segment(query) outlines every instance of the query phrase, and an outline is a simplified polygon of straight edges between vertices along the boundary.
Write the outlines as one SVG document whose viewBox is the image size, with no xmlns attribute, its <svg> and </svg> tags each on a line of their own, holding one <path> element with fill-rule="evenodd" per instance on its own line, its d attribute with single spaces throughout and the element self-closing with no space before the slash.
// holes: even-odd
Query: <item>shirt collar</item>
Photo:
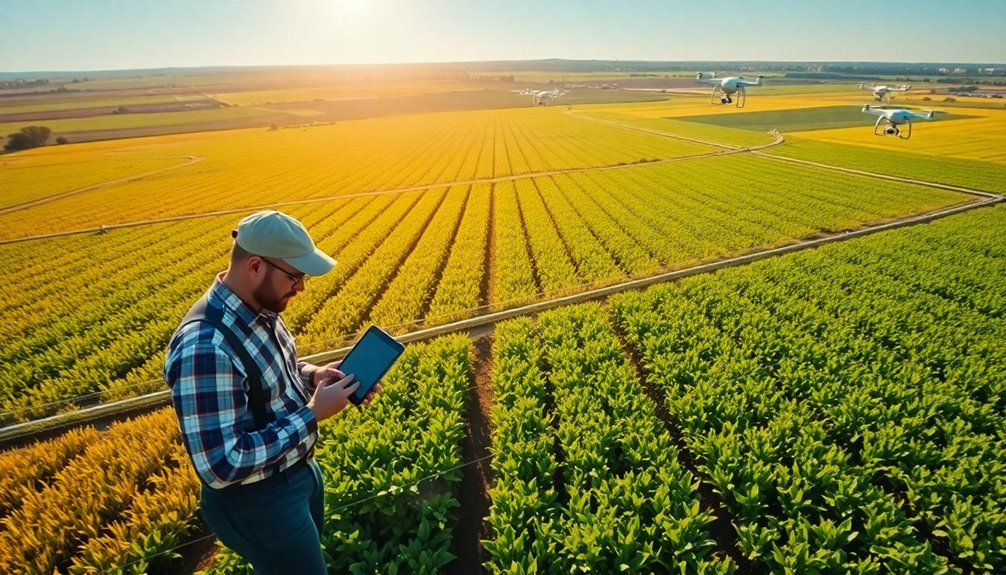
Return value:
<svg viewBox="0 0 1006 575">
<path fill-rule="evenodd" d="M 256 320 L 261 319 L 271 325 L 275 324 L 277 314 L 265 310 L 261 313 L 257 313 L 240 298 L 228 287 L 221 280 L 222 273 L 215 278 L 215 279 L 210 291 L 210 299 L 214 298 L 222 302 L 224 308 L 229 310 L 241 320 L 248 325 L 253 324 Z"/>
</svg>

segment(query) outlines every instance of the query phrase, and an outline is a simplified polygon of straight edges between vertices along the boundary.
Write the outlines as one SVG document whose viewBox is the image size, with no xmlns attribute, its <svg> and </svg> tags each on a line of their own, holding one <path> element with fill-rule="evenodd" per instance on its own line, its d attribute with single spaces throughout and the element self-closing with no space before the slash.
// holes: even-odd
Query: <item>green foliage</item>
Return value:
<svg viewBox="0 0 1006 575">
<path fill-rule="evenodd" d="M 706 528 L 712 516 L 701 508 L 693 477 L 677 463 L 676 449 L 626 360 L 601 308 L 593 304 L 544 313 L 537 324 L 523 318 L 501 324 L 496 331 L 493 372 L 495 445 L 493 502 L 489 520 L 494 536 L 483 543 L 490 557 L 486 566 L 492 573 L 551 573 L 592 572 L 603 573 L 732 572 L 734 564 L 711 556 L 713 543 Z"/>
<path fill-rule="evenodd" d="M 990 162 L 936 155 L 928 155 L 879 149 L 829 142 L 788 138 L 784 145 L 775 147 L 762 153 L 796 158 L 871 172 L 925 181 L 961 186 L 998 193 L 1006 193 L 1006 166 Z"/>
<path fill-rule="evenodd" d="M 470 344 L 466 337 L 452 336 L 419 346 L 410 346 L 388 377 L 380 398 L 362 411 L 349 413 L 326 427 L 316 453 L 326 475 L 326 527 L 324 543 L 331 568 L 338 572 L 363 573 L 436 573 L 454 558 L 449 551 L 456 498 L 456 485 L 461 479 L 461 440 L 464 434 L 464 400 L 473 375 Z"/>
<path fill-rule="evenodd" d="M 1006 293 L 998 279 L 1006 275 L 1006 252 L 1001 241 L 1006 225 L 1002 207 L 835 246 L 614 298 L 612 312 L 643 359 L 650 380 L 663 391 L 700 468 L 733 514 L 741 552 L 771 571 L 802 573 L 964 572 L 995 573 L 1006 568 L 1002 542 L 1006 536 L 1006 495 L 1001 478 L 1006 467 L 1003 433 L 1006 410 L 1006 350 L 1003 346 Z"/>
</svg>

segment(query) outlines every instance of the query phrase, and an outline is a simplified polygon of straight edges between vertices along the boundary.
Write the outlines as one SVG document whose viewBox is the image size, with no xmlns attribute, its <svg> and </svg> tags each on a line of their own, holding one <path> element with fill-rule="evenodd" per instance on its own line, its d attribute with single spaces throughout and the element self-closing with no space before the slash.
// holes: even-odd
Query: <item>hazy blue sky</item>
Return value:
<svg viewBox="0 0 1006 575">
<path fill-rule="evenodd" d="M 1006 63 L 1006 0 L 746 0 L 742 1 L 686 0 L 203 0 L 0 0 L 0 71 L 85 70 L 214 65 L 268 65 L 454 61 L 546 58 L 656 60 L 926 61 Z"/>
</svg>

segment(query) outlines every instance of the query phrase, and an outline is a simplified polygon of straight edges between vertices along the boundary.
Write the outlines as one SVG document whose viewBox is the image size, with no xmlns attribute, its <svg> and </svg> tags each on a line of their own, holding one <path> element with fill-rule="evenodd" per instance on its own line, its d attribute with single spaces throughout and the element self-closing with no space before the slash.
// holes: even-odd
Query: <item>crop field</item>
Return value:
<svg viewBox="0 0 1006 575">
<path fill-rule="evenodd" d="M 702 278 L 615 299 L 612 311 L 697 462 L 732 514 L 743 555 L 777 572 L 845 571 L 994 573 L 1006 569 L 1006 492 L 1003 485 L 1006 360 L 1002 349 L 1004 292 L 1003 208 L 912 229 Z"/>
<path fill-rule="evenodd" d="M 788 157 L 877 173 L 888 174 L 900 177 L 966 187 L 1001 193 L 1006 192 L 1006 166 L 990 162 L 965 158 L 926 155 L 910 151 L 888 148 L 881 149 L 869 147 L 859 144 L 861 134 L 856 134 L 856 142 L 841 143 L 825 141 L 818 139 L 806 139 L 807 132 L 787 139 L 787 145 L 773 148 L 768 155 Z"/>
<path fill-rule="evenodd" d="M 348 336 L 375 320 L 393 330 L 405 330 L 417 319 L 430 325 L 476 314 L 484 307 L 496 309 L 736 254 L 826 232 L 836 232 L 964 202 L 967 196 L 892 182 L 877 183 L 858 176 L 833 177 L 818 170 L 755 157 L 731 156 L 609 170 L 566 173 L 485 184 L 465 184 L 409 192 L 383 193 L 292 206 L 287 210 L 311 229 L 319 246 L 340 260 L 334 272 L 311 280 L 311 288 L 293 302 L 285 317 L 305 352 L 336 347 Z M 236 216 L 223 215 L 0 246 L 12 282 L 3 289 L 2 359 L 7 369 L 0 373 L 4 412 L 38 416 L 32 408 L 95 392 L 146 391 L 148 381 L 158 388 L 162 351 L 177 319 L 226 263 L 227 240 Z M 77 288 L 51 292 L 48 288 L 58 277 L 73 277 Z M 31 211 L 55 210 L 57 204 L 86 198 L 91 192 L 35 207 Z M 794 181 L 804 182 L 801 190 L 781 191 Z M 42 254 L 56 265 L 38 265 Z"/>
<path fill-rule="evenodd" d="M 312 278 L 283 314 L 302 356 L 342 347 L 371 323 L 402 334 L 787 246 L 826 237 L 833 244 L 522 317 L 409 345 L 375 403 L 323 422 L 316 455 L 327 480 L 325 554 L 332 572 L 379 573 L 999 573 L 1006 571 L 1006 354 L 1003 315 L 1006 311 L 1006 208 L 997 205 L 847 240 L 847 233 L 969 205 L 1006 190 L 1005 110 L 955 107 L 956 118 L 917 124 L 911 141 L 872 136 L 873 119 L 847 103 L 870 93 L 835 85 L 749 90 L 747 107 L 710 106 L 707 95 L 644 93 L 645 101 L 416 113 L 355 120 L 88 142 L 0 155 L 0 379 L 0 428 L 162 390 L 163 351 L 179 319 L 228 263 L 232 229 L 240 218 L 259 209 L 280 209 L 302 221 L 319 247 L 339 262 L 331 273 Z M 97 430 L 87 426 L 0 454 L 0 573 L 168 573 L 249 574 L 238 556 L 213 544 L 198 514 L 198 482 L 180 442 L 175 414 L 166 408 Z M 355 92 L 297 86 L 228 92 L 205 87 L 217 99 L 232 93 L 237 115 L 264 103 L 307 114 Z M 982 197 L 929 184 L 966 187 Z"/>
<path fill-rule="evenodd" d="M 607 573 L 625 564 L 631 572 L 819 571 L 997 573 L 1006 565 L 1003 481 L 1006 380 L 1003 333 L 1006 213 L 1000 206 L 901 231 L 616 297 L 608 307 L 588 304 L 500 324 L 493 338 L 491 361 L 493 478 L 484 548 L 488 572 L 563 573 L 576 566 Z M 318 458 L 329 479 L 326 549 L 334 569 L 388 570 L 395 565 L 439 571 L 454 558 L 449 544 L 460 512 L 458 504 L 464 413 L 474 378 L 472 342 L 459 336 L 413 346 L 388 378 L 385 393 L 366 415 L 354 412 L 325 426 Z M 181 452 L 172 412 L 165 410 L 101 433 L 86 430 L 4 455 L 0 565 L 38 565 L 15 573 L 50 573 L 55 566 L 72 564 L 73 574 L 125 565 L 174 547 L 197 532 L 195 481 Z M 245 573 L 239 560 L 223 551 L 209 573 Z M 171 564 L 162 554 L 144 565 Z M 65 501 L 89 502 L 56 512 Z"/>
<path fill-rule="evenodd" d="M 64 194 L 113 181 L 120 180 L 186 163 L 186 158 L 156 157 L 133 157 L 117 155 L 96 155 L 67 162 L 55 154 L 50 157 L 51 163 L 35 162 L 31 165 L 19 165 L 15 162 L 0 160 L 3 170 L 4 193 L 0 198 L 0 209 L 10 208 L 31 202 Z M 67 184 L 71 180 L 76 187 L 68 189 Z"/>
<path fill-rule="evenodd" d="M 969 108 L 955 108 L 953 114 L 938 114 L 938 120 L 931 122 L 916 122 L 913 129 L 915 133 L 904 148 L 910 152 L 938 158 L 949 158 L 972 159 L 1006 167 L 1006 110 L 989 110 Z M 870 148 L 891 149 L 887 143 L 875 141 L 883 139 L 872 135 L 872 130 L 846 128 L 837 130 L 801 132 L 800 136 L 824 142 L 862 146 Z M 954 119 L 958 113 L 967 115 L 968 119 Z M 925 138 L 915 137 L 924 134 Z M 948 121 L 938 121 L 944 118 Z"/>
<path fill-rule="evenodd" d="M 46 120 L 45 124 L 56 134 L 70 134 L 98 130 L 117 130 L 172 125 L 194 125 L 202 122 L 266 117 L 271 111 L 257 107 L 245 107 L 243 108 L 225 108 L 206 110 L 136 114 L 122 114 L 91 117 Z M 29 123 L 38 123 L 19 121 L 0 123 L 0 133 L 5 134 L 16 132 Z"/>
<path fill-rule="evenodd" d="M 756 88 L 749 88 L 749 104 L 744 108 L 708 105 L 708 97 L 692 96 L 677 97 L 664 102 L 643 103 L 634 105 L 584 106 L 578 113 L 616 124 L 681 135 L 736 146 L 761 145 L 773 140 L 767 131 L 775 128 L 786 134 L 787 144 L 772 148 L 767 153 L 908 178 L 998 192 L 1006 192 L 1006 109 L 952 106 L 941 114 L 941 102 L 923 102 L 919 96 L 895 97 L 891 106 L 900 106 L 910 101 L 910 108 L 938 110 L 937 121 L 915 121 L 911 140 L 873 136 L 874 117 L 861 112 L 862 104 L 870 102 L 870 93 L 861 90 L 768 96 L 756 99 Z M 827 128 L 820 123 L 838 122 Z"/>
<path fill-rule="evenodd" d="M 4 239 L 228 209 L 232 210 L 370 192 L 485 180 L 554 171 L 616 166 L 707 153 L 716 148 L 676 140 L 640 134 L 574 118 L 555 109 L 483 112 L 417 115 L 294 129 L 237 131 L 197 137 L 171 136 L 121 141 L 117 150 L 106 143 L 82 144 L 69 153 L 56 146 L 16 160 L 21 167 L 59 163 L 67 166 L 114 157 L 164 158 L 199 157 L 202 161 L 149 179 L 106 187 L 23 212 L 0 215 L 0 238 Z M 92 145 L 101 149 L 97 160 L 89 150 Z"/>
<path fill-rule="evenodd" d="M 373 82 L 347 82 L 315 87 L 303 87 L 283 89 L 261 89 L 235 92 L 231 91 L 209 94 L 216 100 L 232 106 L 256 106 L 295 102 L 312 102 L 352 99 L 381 98 L 429 93 L 479 89 L 463 82 L 430 82 L 420 83 L 403 81 L 395 83 L 375 81 Z"/>
<path fill-rule="evenodd" d="M 206 96 L 189 94 L 179 95 L 165 94 L 161 95 L 141 96 L 132 96 L 112 98 L 99 96 L 91 98 L 83 98 L 78 95 L 59 101 L 54 101 L 42 103 L 18 103 L 18 98 L 11 98 L 13 102 L 0 108 L 0 117 L 5 117 L 11 115 L 21 115 L 44 112 L 58 112 L 72 110 L 88 110 L 100 108 L 115 108 L 133 106 L 145 106 L 162 104 L 199 103 L 208 102 Z"/>
<path fill-rule="evenodd" d="M 680 120 L 711 124 L 755 131 L 765 132 L 775 129 L 785 132 L 800 132 L 814 130 L 830 130 L 855 126 L 860 128 L 864 123 L 865 116 L 861 109 L 854 106 L 830 106 L 826 107 L 744 113 L 727 115 L 721 114 L 681 117 Z M 941 114 L 940 120 L 948 120 L 970 118 L 967 115 L 956 114 Z M 914 112 L 921 113 L 917 108 L 911 108 Z"/>
</svg>

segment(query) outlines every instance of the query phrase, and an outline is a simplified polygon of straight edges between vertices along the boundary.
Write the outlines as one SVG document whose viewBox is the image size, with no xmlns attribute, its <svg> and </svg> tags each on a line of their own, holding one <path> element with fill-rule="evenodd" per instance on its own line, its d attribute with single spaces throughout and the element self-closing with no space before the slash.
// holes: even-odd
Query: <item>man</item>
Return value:
<svg viewBox="0 0 1006 575">
<path fill-rule="evenodd" d="M 304 290 L 307 277 L 328 273 L 337 262 L 316 248 L 304 227 L 289 215 L 270 210 L 243 218 L 232 235 L 235 239 L 228 269 L 217 277 L 207 294 L 194 305 L 172 337 L 165 362 L 165 376 L 179 420 L 183 441 L 202 484 L 200 512 L 218 538 L 252 564 L 256 574 L 327 574 L 320 538 L 323 525 L 323 485 L 320 470 L 312 457 L 319 422 L 341 411 L 359 385 L 337 369 L 339 361 L 320 367 L 297 361 L 293 338 L 279 315 L 295 295 Z M 365 402 L 381 389 L 378 384 Z"/>
</svg>

